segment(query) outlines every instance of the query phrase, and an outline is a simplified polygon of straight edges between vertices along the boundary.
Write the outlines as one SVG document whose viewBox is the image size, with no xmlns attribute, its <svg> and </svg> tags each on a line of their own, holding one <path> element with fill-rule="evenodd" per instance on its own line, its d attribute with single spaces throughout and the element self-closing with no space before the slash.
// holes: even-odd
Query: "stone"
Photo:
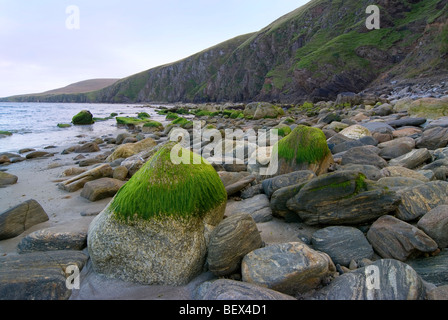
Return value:
<svg viewBox="0 0 448 320">
<path fill-rule="evenodd" d="M 11 162 L 11 160 L 5 155 L 1 155 L 0 158 L 0 164 L 3 164 Z"/>
<path fill-rule="evenodd" d="M 443 248 L 448 247 L 448 205 L 439 205 L 428 212 L 419 220 L 417 224 L 418 228 L 422 230 L 429 236 L 437 243 L 439 248 Z"/>
<path fill-rule="evenodd" d="M 433 181 L 402 190 L 399 194 L 401 198 L 401 202 L 396 211 L 396 217 L 404 221 L 412 221 L 422 216 L 432 209 L 438 206 L 446 203 L 448 192 L 448 182 L 444 181 Z"/>
<path fill-rule="evenodd" d="M 351 149 L 357 147 L 361 147 L 365 145 L 359 140 L 351 140 L 349 141 L 343 142 L 338 144 L 331 148 L 332 153 L 335 154 L 350 150 Z"/>
<path fill-rule="evenodd" d="M 420 117 L 424 117 L 430 119 L 437 119 L 444 116 L 448 115 L 448 96 L 443 98 L 424 98 L 418 99 L 412 102 L 409 107 L 408 113 L 412 116 Z"/>
<path fill-rule="evenodd" d="M 171 151 L 179 146 L 175 143 L 171 142 L 161 147 L 157 152 L 120 190 L 109 204 L 91 223 L 88 233 L 88 248 L 93 268 L 96 272 L 113 278 L 136 283 L 178 286 L 186 284 L 201 273 L 204 267 L 210 231 L 222 221 L 226 206 L 227 194 L 218 174 L 211 165 L 200 156 L 185 149 L 178 149 L 190 160 L 190 164 L 180 163 L 175 165 L 171 160 Z"/>
<path fill-rule="evenodd" d="M 432 157 L 428 149 L 424 148 L 422 149 L 415 149 L 408 153 L 397 158 L 393 159 L 389 161 L 389 166 L 401 166 L 409 169 L 413 169 L 427 162 L 431 161 Z"/>
<path fill-rule="evenodd" d="M 43 151 L 35 151 L 30 153 L 29 152 L 26 156 L 26 159 L 34 159 L 44 157 L 50 156 L 53 154 Z"/>
<path fill-rule="evenodd" d="M 418 117 L 402 117 L 402 118 L 395 120 L 393 120 L 386 123 L 389 125 L 395 128 L 409 126 L 420 126 L 426 123 L 427 121 L 427 119 L 426 118 Z"/>
<path fill-rule="evenodd" d="M 99 159 L 93 158 L 90 159 L 82 160 L 78 162 L 79 167 L 88 167 L 97 164 L 103 163 L 104 161 Z"/>
<path fill-rule="evenodd" d="M 73 177 L 58 184 L 58 188 L 65 191 L 70 192 L 74 192 L 78 190 L 83 188 L 86 183 L 91 181 L 105 177 L 111 177 L 113 173 L 112 167 L 108 164 L 103 164 L 98 166 Z"/>
<path fill-rule="evenodd" d="M 315 300 L 424 300 L 426 296 L 426 291 L 422 279 L 415 270 L 405 263 L 392 259 L 381 259 L 368 266 L 343 274 L 335 279 L 315 296 Z"/>
<path fill-rule="evenodd" d="M 367 238 L 372 245 L 375 251 L 383 258 L 388 258 L 403 261 L 413 258 L 426 253 L 431 253 L 437 250 L 437 243 L 422 231 L 415 227 L 390 215 L 387 215 L 380 218 L 372 224 L 367 234 Z"/>
<path fill-rule="evenodd" d="M 372 135 L 370 131 L 365 127 L 361 125 L 356 124 L 349 127 L 339 132 L 339 134 L 351 139 L 356 140 L 357 140 L 365 136 L 370 136 Z"/>
<path fill-rule="evenodd" d="M 422 279 L 437 286 L 448 285 L 448 270 L 446 267 L 448 264 L 448 250 L 444 249 L 437 255 L 429 257 L 421 257 L 407 261 L 407 265 L 408 264 L 420 275 Z"/>
<path fill-rule="evenodd" d="M 381 186 L 391 188 L 398 188 L 396 189 L 401 190 L 404 188 L 413 187 L 419 185 L 424 184 L 424 182 L 418 179 L 413 178 L 409 177 L 385 177 L 378 180 L 378 184 Z"/>
<path fill-rule="evenodd" d="M 275 191 L 273 195 L 271 196 L 270 205 L 273 215 L 279 217 L 287 219 L 291 219 L 293 220 L 298 218 L 296 213 L 287 207 L 287 201 L 296 195 L 300 190 L 307 182 L 303 182 L 298 184 L 281 188 Z"/>
<path fill-rule="evenodd" d="M 100 149 L 96 143 L 92 142 L 91 143 L 87 143 L 76 147 L 74 150 L 75 153 L 92 153 L 99 152 L 100 150 Z"/>
<path fill-rule="evenodd" d="M 437 287 L 427 292 L 427 300 L 448 300 L 448 285 L 442 285 L 444 286 Z"/>
<path fill-rule="evenodd" d="M 256 177 L 253 175 L 249 175 L 238 181 L 230 185 L 226 186 L 225 186 L 228 197 L 229 196 L 233 195 L 238 192 L 250 185 L 250 184 L 256 180 Z"/>
<path fill-rule="evenodd" d="M 333 263 L 328 255 L 314 250 L 302 243 L 298 242 L 276 244 L 255 250 L 245 256 L 242 263 L 242 278 L 244 282 L 252 283 L 290 295 L 297 294 L 302 294 L 317 288 L 328 281 L 334 274 L 336 269 Z"/>
<path fill-rule="evenodd" d="M 275 191 L 282 188 L 293 185 L 310 180 L 316 176 L 313 171 L 305 170 L 300 170 L 302 171 L 297 171 L 277 176 L 272 178 L 266 179 L 262 181 L 262 186 L 265 194 L 270 198 Z"/>
<path fill-rule="evenodd" d="M 235 214 L 223 220 L 213 231 L 210 236 L 210 241 L 208 247 L 208 253 L 207 257 L 208 267 L 211 272 L 217 276 L 226 276 L 239 271 L 243 257 L 250 252 L 262 246 L 262 240 L 255 221 L 249 214 L 242 213 L 240 214 Z"/>
<path fill-rule="evenodd" d="M 397 138 L 393 140 L 378 144 L 378 148 L 382 149 L 392 147 L 394 147 L 401 144 L 405 144 L 409 146 L 411 149 L 415 148 L 415 141 L 413 138 L 407 137 L 403 137 L 401 138 Z"/>
<path fill-rule="evenodd" d="M 197 289 L 194 298 L 196 300 L 222 300 L 226 301 L 257 300 L 263 301 L 278 300 L 295 300 L 293 297 L 273 290 L 249 283 L 227 279 L 219 279 L 217 280 L 204 282 Z"/>
<path fill-rule="evenodd" d="M 111 178 L 101 178 L 96 180 L 88 182 L 85 184 L 81 193 L 81 196 L 93 202 L 107 198 L 113 197 L 124 184 L 126 182 Z"/>
<path fill-rule="evenodd" d="M 258 223 L 266 222 L 272 220 L 272 210 L 270 206 L 269 198 L 264 194 L 259 194 L 251 198 L 240 201 L 228 202 L 225 214 L 228 216 L 230 216 L 243 213 L 248 214 Z"/>
<path fill-rule="evenodd" d="M 73 274 L 69 267 L 73 269 L 77 268 L 80 272 L 86 264 L 88 257 L 80 251 L 61 250 L 52 252 L 38 252 L 25 254 L 0 257 L 0 300 L 68 300 L 73 291 L 66 286 L 67 278 Z"/>
<path fill-rule="evenodd" d="M 148 151 L 156 146 L 157 144 L 154 139 L 150 138 L 145 139 L 135 143 L 123 144 L 117 147 L 115 151 L 107 157 L 106 161 L 111 162 L 117 159 L 124 158 L 128 158 L 139 153 L 144 151 Z"/>
<path fill-rule="evenodd" d="M 26 230 L 35 225 L 48 221 L 49 217 L 40 204 L 35 200 L 31 199 L 20 204 L 14 207 L 7 210 L 0 214 L 0 240 L 4 240 L 6 239 L 13 238 L 21 234 Z"/>
<path fill-rule="evenodd" d="M 339 226 L 334 226 L 330 227 L 326 227 L 313 233 L 311 244 L 315 250 L 324 252 L 329 255 L 333 262 L 340 265 L 348 267 L 353 260 L 356 261 L 364 259 L 371 259 L 374 254 L 373 248 L 367 240 L 363 233 L 358 229 L 353 227 Z"/>
<path fill-rule="evenodd" d="M 379 156 L 386 160 L 390 160 L 396 158 L 397 158 L 412 151 L 413 148 L 412 148 L 408 145 L 404 143 L 402 143 L 389 147 L 383 148 L 379 154 Z"/>
<path fill-rule="evenodd" d="M 372 165 L 377 167 L 381 169 L 387 166 L 387 162 L 377 154 L 368 147 L 356 147 L 351 149 L 342 155 L 341 165 L 354 164 Z"/>
<path fill-rule="evenodd" d="M 278 162 L 276 163 L 271 158 L 270 167 L 273 172 L 276 168 L 276 175 L 281 175 L 295 171 L 308 170 L 313 172 L 317 175 L 326 173 L 333 162 L 333 157 L 328 147 L 325 135 L 320 129 L 299 125 L 286 137 L 275 144 L 272 152 L 278 155 Z"/>
<path fill-rule="evenodd" d="M 411 178 L 419 180 L 423 182 L 429 182 L 429 179 L 422 174 L 410 169 L 404 167 L 398 166 L 389 166 L 387 167 L 382 169 L 381 171 L 383 176 L 386 177 L 404 177 Z"/>
<path fill-rule="evenodd" d="M 349 164 L 338 167 L 338 171 L 357 171 L 365 175 L 368 180 L 376 181 L 380 179 L 384 176 L 381 171 L 378 167 L 372 165 L 354 164 Z"/>
<path fill-rule="evenodd" d="M 372 132 L 372 137 L 379 143 L 387 142 L 393 140 L 394 138 L 393 133 L 386 133 L 374 132 L 373 134 Z"/>
<path fill-rule="evenodd" d="M 447 146 L 448 142 L 448 128 L 439 127 L 435 127 L 424 131 L 421 137 L 416 140 L 416 148 L 426 148 L 430 150 L 435 150 L 439 148 L 443 148 Z"/>
<path fill-rule="evenodd" d="M 72 123 L 75 125 L 90 125 L 94 123 L 93 116 L 90 111 L 87 110 L 83 110 L 80 112 L 72 118 Z"/>
<path fill-rule="evenodd" d="M 356 171 L 341 171 L 320 176 L 312 180 L 302 187 L 298 193 L 287 202 L 287 207 L 292 211 L 296 212 L 305 223 L 309 225 L 315 225 L 319 224 L 326 225 L 353 225 L 370 222 L 387 213 L 395 211 L 399 203 L 400 198 L 395 191 L 380 187 L 368 180 L 363 174 Z"/>
<path fill-rule="evenodd" d="M 362 103 L 362 96 L 358 94 L 351 92 L 343 92 L 338 94 L 335 103 L 335 105 L 345 105 L 347 104 L 351 106 L 357 105 Z"/>
<path fill-rule="evenodd" d="M 395 130 L 392 134 L 394 138 L 401 138 L 406 137 L 419 136 L 422 134 L 422 130 L 417 128 L 411 127 L 407 127 L 409 128 L 404 128 Z"/>
<path fill-rule="evenodd" d="M 368 129 L 370 133 L 376 132 L 383 133 L 391 133 L 395 130 L 391 126 L 386 123 L 377 121 L 371 121 L 373 122 L 369 122 L 363 123 L 360 125 Z"/>
<path fill-rule="evenodd" d="M 255 103 L 251 103 L 247 104 L 243 112 L 246 118 L 252 116 L 254 120 L 256 120 L 266 118 L 276 118 L 279 116 L 284 114 L 284 111 L 279 107 L 278 107 L 266 102 L 253 102 Z"/>
<path fill-rule="evenodd" d="M 88 226 L 81 228 L 74 228 L 73 223 L 59 226 L 42 229 L 31 233 L 22 239 L 17 246 L 17 250 L 19 254 L 29 253 L 37 251 L 46 251 L 69 250 L 81 250 L 85 248 L 87 244 L 87 232 Z"/>
<path fill-rule="evenodd" d="M 15 175 L 10 174 L 2 171 L 0 171 L 0 186 L 3 186 L 12 185 L 18 182 L 18 177 Z"/>
<path fill-rule="evenodd" d="M 113 178 L 118 180 L 125 181 L 128 175 L 129 170 L 124 166 L 119 166 L 113 169 Z"/>
</svg>

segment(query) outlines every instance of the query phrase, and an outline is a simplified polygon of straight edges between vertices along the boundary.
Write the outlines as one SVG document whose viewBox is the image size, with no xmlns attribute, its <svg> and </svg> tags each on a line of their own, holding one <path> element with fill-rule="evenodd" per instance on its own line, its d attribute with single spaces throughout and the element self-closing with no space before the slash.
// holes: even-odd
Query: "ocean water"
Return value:
<svg viewBox="0 0 448 320">
<path fill-rule="evenodd" d="M 135 117 L 140 112 L 146 112 L 151 115 L 152 119 L 166 124 L 165 116 L 156 114 L 156 109 L 157 105 L 151 108 L 143 105 L 113 104 L 83 104 L 61 103 L 22 103 L 0 102 L 0 131 L 8 131 L 14 134 L 4 138 L 0 138 L 0 152 L 16 152 L 23 148 L 32 148 L 39 150 L 51 145 L 58 146 L 67 146 L 75 144 L 79 141 L 78 135 L 97 136 L 117 135 L 125 130 L 118 127 L 114 118 L 106 121 L 99 121 L 92 125 L 84 126 L 73 126 L 69 128 L 60 128 L 56 126 L 60 123 L 70 123 L 73 116 L 82 110 L 89 110 L 96 118 L 106 118 L 112 113 L 117 113 L 121 116 L 128 116 Z"/>
</svg>

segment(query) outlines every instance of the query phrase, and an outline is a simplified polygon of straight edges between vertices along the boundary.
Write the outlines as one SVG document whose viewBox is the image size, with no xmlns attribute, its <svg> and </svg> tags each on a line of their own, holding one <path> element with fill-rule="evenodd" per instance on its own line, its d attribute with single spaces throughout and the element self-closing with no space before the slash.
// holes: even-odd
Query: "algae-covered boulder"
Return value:
<svg viewBox="0 0 448 320">
<path fill-rule="evenodd" d="M 145 139 L 135 143 L 128 143 L 121 145 L 115 149 L 115 151 L 105 160 L 111 162 L 118 159 L 122 158 L 125 159 L 137 154 L 145 150 L 148 150 L 156 146 L 156 142 L 151 138 L 147 138 Z"/>
<path fill-rule="evenodd" d="M 414 101 L 410 104 L 408 112 L 412 116 L 425 117 L 431 119 L 437 119 L 444 116 L 448 116 L 448 97 L 438 99 L 436 98 L 422 98 Z"/>
<path fill-rule="evenodd" d="M 177 285 L 186 284 L 203 270 L 206 254 L 206 245 L 210 232 L 223 219 L 227 198 L 227 194 L 218 174 L 211 165 L 198 155 L 185 149 L 181 149 L 191 161 L 190 164 L 176 164 L 171 161 L 171 152 L 176 144 L 172 142 L 165 145 L 122 187 L 108 206 L 95 219 L 90 226 L 88 234 L 88 247 L 94 270 L 99 273 L 122 280 L 146 284 Z"/>
<path fill-rule="evenodd" d="M 256 120 L 266 118 L 276 118 L 285 114 L 282 108 L 266 102 L 255 102 L 247 104 L 243 112 L 244 117 L 248 118 L 252 118 Z"/>
<path fill-rule="evenodd" d="M 333 162 L 333 158 L 328 146 L 325 135 L 321 129 L 299 125 L 286 137 L 280 140 L 274 147 L 272 153 L 278 155 L 278 163 L 273 162 L 271 156 L 271 165 L 278 165 L 277 175 L 280 175 L 301 170 L 308 170 L 312 171 L 317 175 L 319 175 L 327 172 L 329 167 Z"/>
<path fill-rule="evenodd" d="M 72 123 L 75 125 L 89 125 L 94 123 L 93 116 L 88 110 L 84 110 L 80 112 L 72 118 Z"/>
</svg>

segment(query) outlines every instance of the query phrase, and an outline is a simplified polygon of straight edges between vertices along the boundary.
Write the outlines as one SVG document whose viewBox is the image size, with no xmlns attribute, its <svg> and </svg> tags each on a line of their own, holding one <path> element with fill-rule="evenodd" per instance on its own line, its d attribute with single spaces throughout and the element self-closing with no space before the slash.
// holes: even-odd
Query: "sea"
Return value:
<svg viewBox="0 0 448 320">
<path fill-rule="evenodd" d="M 141 112 L 146 112 L 151 115 L 151 119 L 166 124 L 165 115 L 160 115 L 155 111 L 162 105 L 110 104 L 86 104 L 64 103 L 32 103 L 10 102 L 0 102 L 0 131 L 8 131 L 13 135 L 0 138 L 0 153 L 7 152 L 18 152 L 18 150 L 25 148 L 32 148 L 37 150 L 41 150 L 49 146 L 69 146 L 77 143 L 80 135 L 101 137 L 110 136 L 115 136 L 126 130 L 121 127 L 117 126 L 115 118 L 104 121 L 97 121 L 94 125 L 80 126 L 72 126 L 68 128 L 60 128 L 56 125 L 60 123 L 71 123 L 73 116 L 83 110 L 89 110 L 95 118 L 104 118 L 109 117 L 112 113 L 116 113 L 120 116 L 136 117 Z"/>
</svg>

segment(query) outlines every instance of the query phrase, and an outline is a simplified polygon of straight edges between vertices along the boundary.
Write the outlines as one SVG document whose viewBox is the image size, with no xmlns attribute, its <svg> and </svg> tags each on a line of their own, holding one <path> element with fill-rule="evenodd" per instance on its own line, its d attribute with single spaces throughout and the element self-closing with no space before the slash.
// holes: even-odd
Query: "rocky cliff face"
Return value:
<svg viewBox="0 0 448 320">
<path fill-rule="evenodd" d="M 80 101 L 109 102 L 200 102 L 270 100 L 292 103 L 308 100 L 325 100 L 334 99 L 338 93 L 348 91 L 358 92 L 372 86 L 379 86 L 392 81 L 448 75 L 448 0 L 379 0 L 375 3 L 380 9 L 380 30 L 368 30 L 364 24 L 368 16 L 365 9 L 373 3 L 368 0 L 312 0 L 307 4 L 284 16 L 258 32 L 235 38 L 180 61 L 146 71 L 122 80 L 111 86 L 97 92 L 66 98 Z"/>
</svg>

